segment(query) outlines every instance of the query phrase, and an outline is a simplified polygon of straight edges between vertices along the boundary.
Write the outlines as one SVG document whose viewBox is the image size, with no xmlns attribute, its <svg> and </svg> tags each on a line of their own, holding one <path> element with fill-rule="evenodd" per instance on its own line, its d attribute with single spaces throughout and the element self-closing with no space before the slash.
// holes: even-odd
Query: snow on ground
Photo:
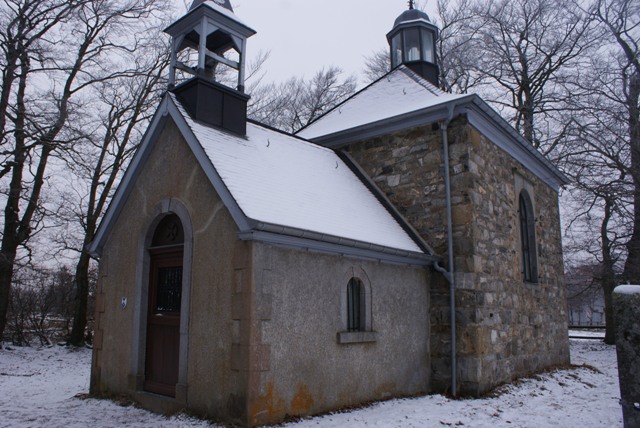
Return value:
<svg viewBox="0 0 640 428">
<path fill-rule="evenodd" d="M 622 427 L 615 348 L 594 340 L 571 340 L 572 364 L 590 366 L 550 372 L 503 388 L 501 395 L 491 398 L 455 401 L 436 395 L 412 399 L 392 400 L 347 413 L 336 413 L 285 425 L 291 427 L 435 427 L 441 426 L 542 428 L 547 427 Z M 88 393 L 91 353 L 87 348 L 75 351 L 56 346 L 49 348 L 14 348 L 0 350 L 0 427 L 163 427 L 207 427 L 209 423 L 182 415 L 166 418 L 132 406 L 124 407 L 111 401 L 80 398 Z"/>
<path fill-rule="evenodd" d="M 124 427 L 202 427 L 210 426 L 204 422 L 182 416 L 169 419 L 132 406 L 124 407 L 107 400 L 83 399 L 76 396 L 88 393 L 91 358 L 91 349 L 68 350 L 64 347 L 55 346 L 50 348 L 15 348 L 0 350 L 0 427 L 45 427 L 49 428 Z"/>
</svg>

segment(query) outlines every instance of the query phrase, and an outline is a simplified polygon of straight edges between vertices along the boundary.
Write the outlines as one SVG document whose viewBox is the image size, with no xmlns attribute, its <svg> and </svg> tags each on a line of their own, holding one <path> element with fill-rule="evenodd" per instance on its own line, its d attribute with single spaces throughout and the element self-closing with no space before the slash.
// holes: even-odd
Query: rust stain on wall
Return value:
<svg viewBox="0 0 640 428">
<path fill-rule="evenodd" d="M 262 423 L 272 421 L 280 418 L 286 414 L 286 403 L 274 390 L 273 382 L 268 382 L 266 388 L 266 394 L 258 396 L 254 403 L 251 404 L 249 412 L 249 420 L 255 423 Z"/>
<path fill-rule="evenodd" d="M 291 413 L 295 415 L 305 414 L 310 411 L 314 403 L 313 398 L 307 386 L 303 384 L 299 386 L 297 391 L 291 402 Z"/>
</svg>

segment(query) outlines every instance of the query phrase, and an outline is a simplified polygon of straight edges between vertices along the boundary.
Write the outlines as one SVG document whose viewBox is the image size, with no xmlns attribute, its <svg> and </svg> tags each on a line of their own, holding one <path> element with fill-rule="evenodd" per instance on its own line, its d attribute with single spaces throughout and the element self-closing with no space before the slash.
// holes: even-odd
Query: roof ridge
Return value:
<svg viewBox="0 0 640 428">
<path fill-rule="evenodd" d="M 285 138 L 295 140 L 295 143 L 300 144 L 305 144 L 313 148 L 325 151 L 329 151 L 335 154 L 335 150 L 331 149 L 292 133 L 276 128 L 253 119 L 247 118 L 247 124 L 249 125 L 272 133 L 280 135 Z M 232 135 L 240 139 L 247 139 L 247 137 L 235 134 L 231 134 L 222 128 L 194 119 L 188 112 L 178 97 L 172 91 L 166 91 L 171 100 L 186 118 L 195 124 L 216 130 L 217 131 Z M 190 124 L 187 125 L 191 128 Z"/>
<path fill-rule="evenodd" d="M 341 108 L 345 104 L 351 100 L 355 98 L 384 79 L 388 79 L 391 75 L 399 70 L 403 65 L 397 67 L 390 70 L 383 75 L 374 80 L 355 92 L 315 119 L 298 130 L 295 135 L 297 135 L 306 129 L 319 122 L 329 115 L 332 112 Z"/>
</svg>

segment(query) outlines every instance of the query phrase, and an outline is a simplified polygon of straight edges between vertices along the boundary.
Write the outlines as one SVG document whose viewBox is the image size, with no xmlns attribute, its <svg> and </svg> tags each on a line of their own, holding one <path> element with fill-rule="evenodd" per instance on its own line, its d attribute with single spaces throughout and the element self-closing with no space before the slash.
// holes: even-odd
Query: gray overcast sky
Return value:
<svg viewBox="0 0 640 428">
<path fill-rule="evenodd" d="M 267 81 L 281 81 L 292 76 L 302 76 L 309 77 L 324 66 L 338 65 L 346 72 L 360 74 L 364 65 L 364 57 L 381 48 L 387 48 L 386 34 L 390 31 L 396 18 L 409 7 L 407 0 L 232 0 L 235 13 L 239 18 L 258 32 L 248 40 L 248 56 L 250 60 L 259 50 L 271 50 L 271 56 L 264 67 Z M 435 15 L 435 1 L 429 1 L 426 10 L 433 22 Z"/>
</svg>

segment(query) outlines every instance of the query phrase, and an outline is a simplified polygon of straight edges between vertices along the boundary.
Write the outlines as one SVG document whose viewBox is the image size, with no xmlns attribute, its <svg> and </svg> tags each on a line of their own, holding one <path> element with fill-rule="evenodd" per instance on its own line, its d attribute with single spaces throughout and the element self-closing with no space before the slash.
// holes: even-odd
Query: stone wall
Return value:
<svg viewBox="0 0 640 428">
<path fill-rule="evenodd" d="M 631 428 L 640 427 L 640 373 L 638 369 L 640 365 L 640 285 L 624 285 L 617 287 L 614 291 L 613 301 L 616 332 L 616 342 L 619 377 L 624 424 L 624 428 Z"/>
<path fill-rule="evenodd" d="M 462 394 L 480 395 L 499 384 L 546 367 L 569 363 L 565 297 L 562 282 L 562 261 L 557 193 L 473 129 L 462 116 L 449 125 L 450 164 L 456 283 L 457 346 L 459 389 Z M 353 144 L 346 149 L 437 253 L 446 260 L 446 222 L 441 133 L 437 126 L 426 126 Z M 431 326 L 432 386 L 435 391 L 446 391 L 450 383 L 449 299 L 447 283 L 443 279 L 431 281 Z M 539 281 L 536 285 L 522 281 L 518 219 L 518 187 L 524 185 L 532 192 L 536 222 Z"/>
</svg>

